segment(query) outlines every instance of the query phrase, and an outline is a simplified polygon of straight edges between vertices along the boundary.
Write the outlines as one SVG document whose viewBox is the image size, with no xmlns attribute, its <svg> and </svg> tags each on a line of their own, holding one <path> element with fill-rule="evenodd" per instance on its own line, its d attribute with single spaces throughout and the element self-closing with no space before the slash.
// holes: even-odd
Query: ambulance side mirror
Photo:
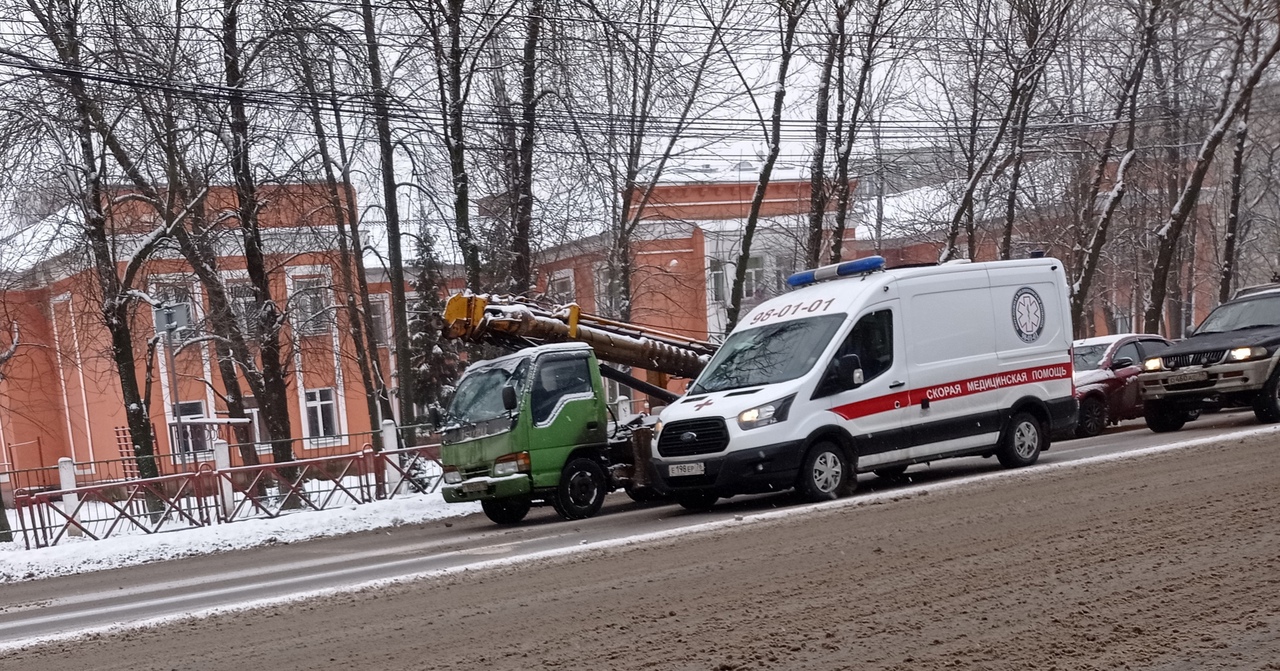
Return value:
<svg viewBox="0 0 1280 671">
<path fill-rule="evenodd" d="M 503 406 L 505 410 L 510 411 L 515 410 L 518 406 L 518 400 L 515 387 L 507 385 L 502 388 L 502 396 Z"/>
<path fill-rule="evenodd" d="M 841 382 L 851 382 L 854 387 L 864 384 L 864 374 L 861 366 L 860 357 L 856 354 L 849 353 L 841 356 L 837 361 L 837 373 Z"/>
</svg>

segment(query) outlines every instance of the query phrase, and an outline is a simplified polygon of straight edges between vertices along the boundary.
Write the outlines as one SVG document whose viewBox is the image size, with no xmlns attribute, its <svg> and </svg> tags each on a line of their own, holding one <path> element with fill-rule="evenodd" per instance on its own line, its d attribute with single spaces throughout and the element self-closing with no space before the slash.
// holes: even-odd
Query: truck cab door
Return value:
<svg viewBox="0 0 1280 671">
<path fill-rule="evenodd" d="M 528 442 L 534 487 L 555 487 L 568 455 L 579 446 L 605 444 L 607 431 L 601 380 L 589 354 L 578 352 L 546 354 L 538 358 L 529 388 L 528 407 Z"/>
<path fill-rule="evenodd" d="M 909 431 L 904 425 L 904 416 L 911 403 L 904 352 L 905 346 L 898 300 L 891 300 L 871 307 L 857 318 L 830 362 L 815 392 L 815 397 L 825 397 L 828 409 L 840 416 L 845 427 L 854 438 L 859 460 L 859 470 L 866 470 L 876 464 L 895 460 L 910 444 Z M 860 382 L 851 374 L 850 362 L 855 355 L 861 371 Z"/>
</svg>

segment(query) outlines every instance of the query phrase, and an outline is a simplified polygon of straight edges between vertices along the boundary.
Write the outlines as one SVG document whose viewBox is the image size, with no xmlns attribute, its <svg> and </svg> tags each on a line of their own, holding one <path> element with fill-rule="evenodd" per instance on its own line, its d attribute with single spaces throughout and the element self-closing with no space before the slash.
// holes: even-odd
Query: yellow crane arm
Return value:
<svg viewBox="0 0 1280 671">
<path fill-rule="evenodd" d="M 459 292 L 448 299 L 444 314 L 444 336 L 479 342 L 492 341 L 501 344 L 535 344 L 561 342 L 583 342 L 589 344 L 602 361 L 693 379 L 701 372 L 717 348 L 714 343 L 687 338 L 657 329 L 640 327 L 582 312 L 576 304 L 550 308 L 519 297 L 480 295 Z"/>
</svg>

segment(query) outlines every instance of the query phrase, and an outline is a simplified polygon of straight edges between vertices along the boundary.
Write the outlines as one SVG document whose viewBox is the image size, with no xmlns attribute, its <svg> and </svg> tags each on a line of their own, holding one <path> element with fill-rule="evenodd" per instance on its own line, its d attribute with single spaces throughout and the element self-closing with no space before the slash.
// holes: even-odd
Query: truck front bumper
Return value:
<svg viewBox="0 0 1280 671">
<path fill-rule="evenodd" d="M 664 493 L 678 493 L 682 491 L 713 491 L 721 496 L 783 490 L 794 486 L 803 454 L 804 441 L 793 441 L 784 443 L 757 447 L 727 453 L 675 459 L 665 459 L 656 455 L 651 458 L 650 467 L 656 489 Z M 701 474 L 671 476 L 670 466 L 688 466 L 700 463 L 703 470 Z"/>
<path fill-rule="evenodd" d="M 532 480 L 528 474 L 521 473 L 513 475 L 500 477 L 475 477 L 456 484 L 446 484 L 441 489 L 444 500 L 450 503 L 465 502 L 528 496 L 532 491 Z"/>
<path fill-rule="evenodd" d="M 1264 385 L 1272 369 L 1273 359 L 1218 364 L 1210 366 L 1140 374 L 1141 394 L 1145 400 L 1189 400 L 1220 395 L 1255 392 Z"/>
</svg>

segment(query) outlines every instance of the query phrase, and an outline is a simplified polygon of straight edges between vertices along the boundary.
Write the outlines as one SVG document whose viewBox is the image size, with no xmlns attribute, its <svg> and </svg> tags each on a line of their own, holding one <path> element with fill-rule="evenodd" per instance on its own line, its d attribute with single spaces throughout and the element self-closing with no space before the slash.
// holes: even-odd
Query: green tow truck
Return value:
<svg viewBox="0 0 1280 671">
<path fill-rule="evenodd" d="M 645 499 L 644 467 L 635 467 L 647 457 L 648 430 L 642 425 L 646 418 L 638 415 L 633 427 L 611 422 L 599 365 L 591 347 L 582 343 L 557 343 L 528 348 L 501 358 L 480 362 L 468 368 L 459 382 L 448 411 L 443 416 L 441 458 L 444 468 L 443 496 L 447 502 L 479 501 L 486 515 L 497 524 L 512 524 L 523 520 L 533 504 L 550 504 L 565 519 L 583 519 L 597 514 L 607 493 L 624 487 L 636 498 Z"/>
<path fill-rule="evenodd" d="M 548 308 L 513 298 L 460 294 L 450 298 L 445 311 L 445 335 L 519 350 L 512 354 L 471 364 L 461 376 L 447 411 L 433 411 L 433 422 L 441 432 L 442 493 L 447 502 L 480 502 L 486 515 L 497 524 L 518 524 L 534 505 L 551 505 L 565 519 L 584 519 L 598 513 L 608 493 L 622 488 L 637 502 L 659 498 L 647 478 L 654 416 L 644 414 L 618 418 L 613 415 L 603 382 L 606 377 L 667 404 L 679 397 L 663 388 L 600 365 L 598 355 L 614 363 L 655 372 L 659 383 L 667 374 L 695 377 L 714 351 L 714 344 L 686 340 L 652 329 L 642 329 L 579 312 L 575 306 Z"/>
</svg>

